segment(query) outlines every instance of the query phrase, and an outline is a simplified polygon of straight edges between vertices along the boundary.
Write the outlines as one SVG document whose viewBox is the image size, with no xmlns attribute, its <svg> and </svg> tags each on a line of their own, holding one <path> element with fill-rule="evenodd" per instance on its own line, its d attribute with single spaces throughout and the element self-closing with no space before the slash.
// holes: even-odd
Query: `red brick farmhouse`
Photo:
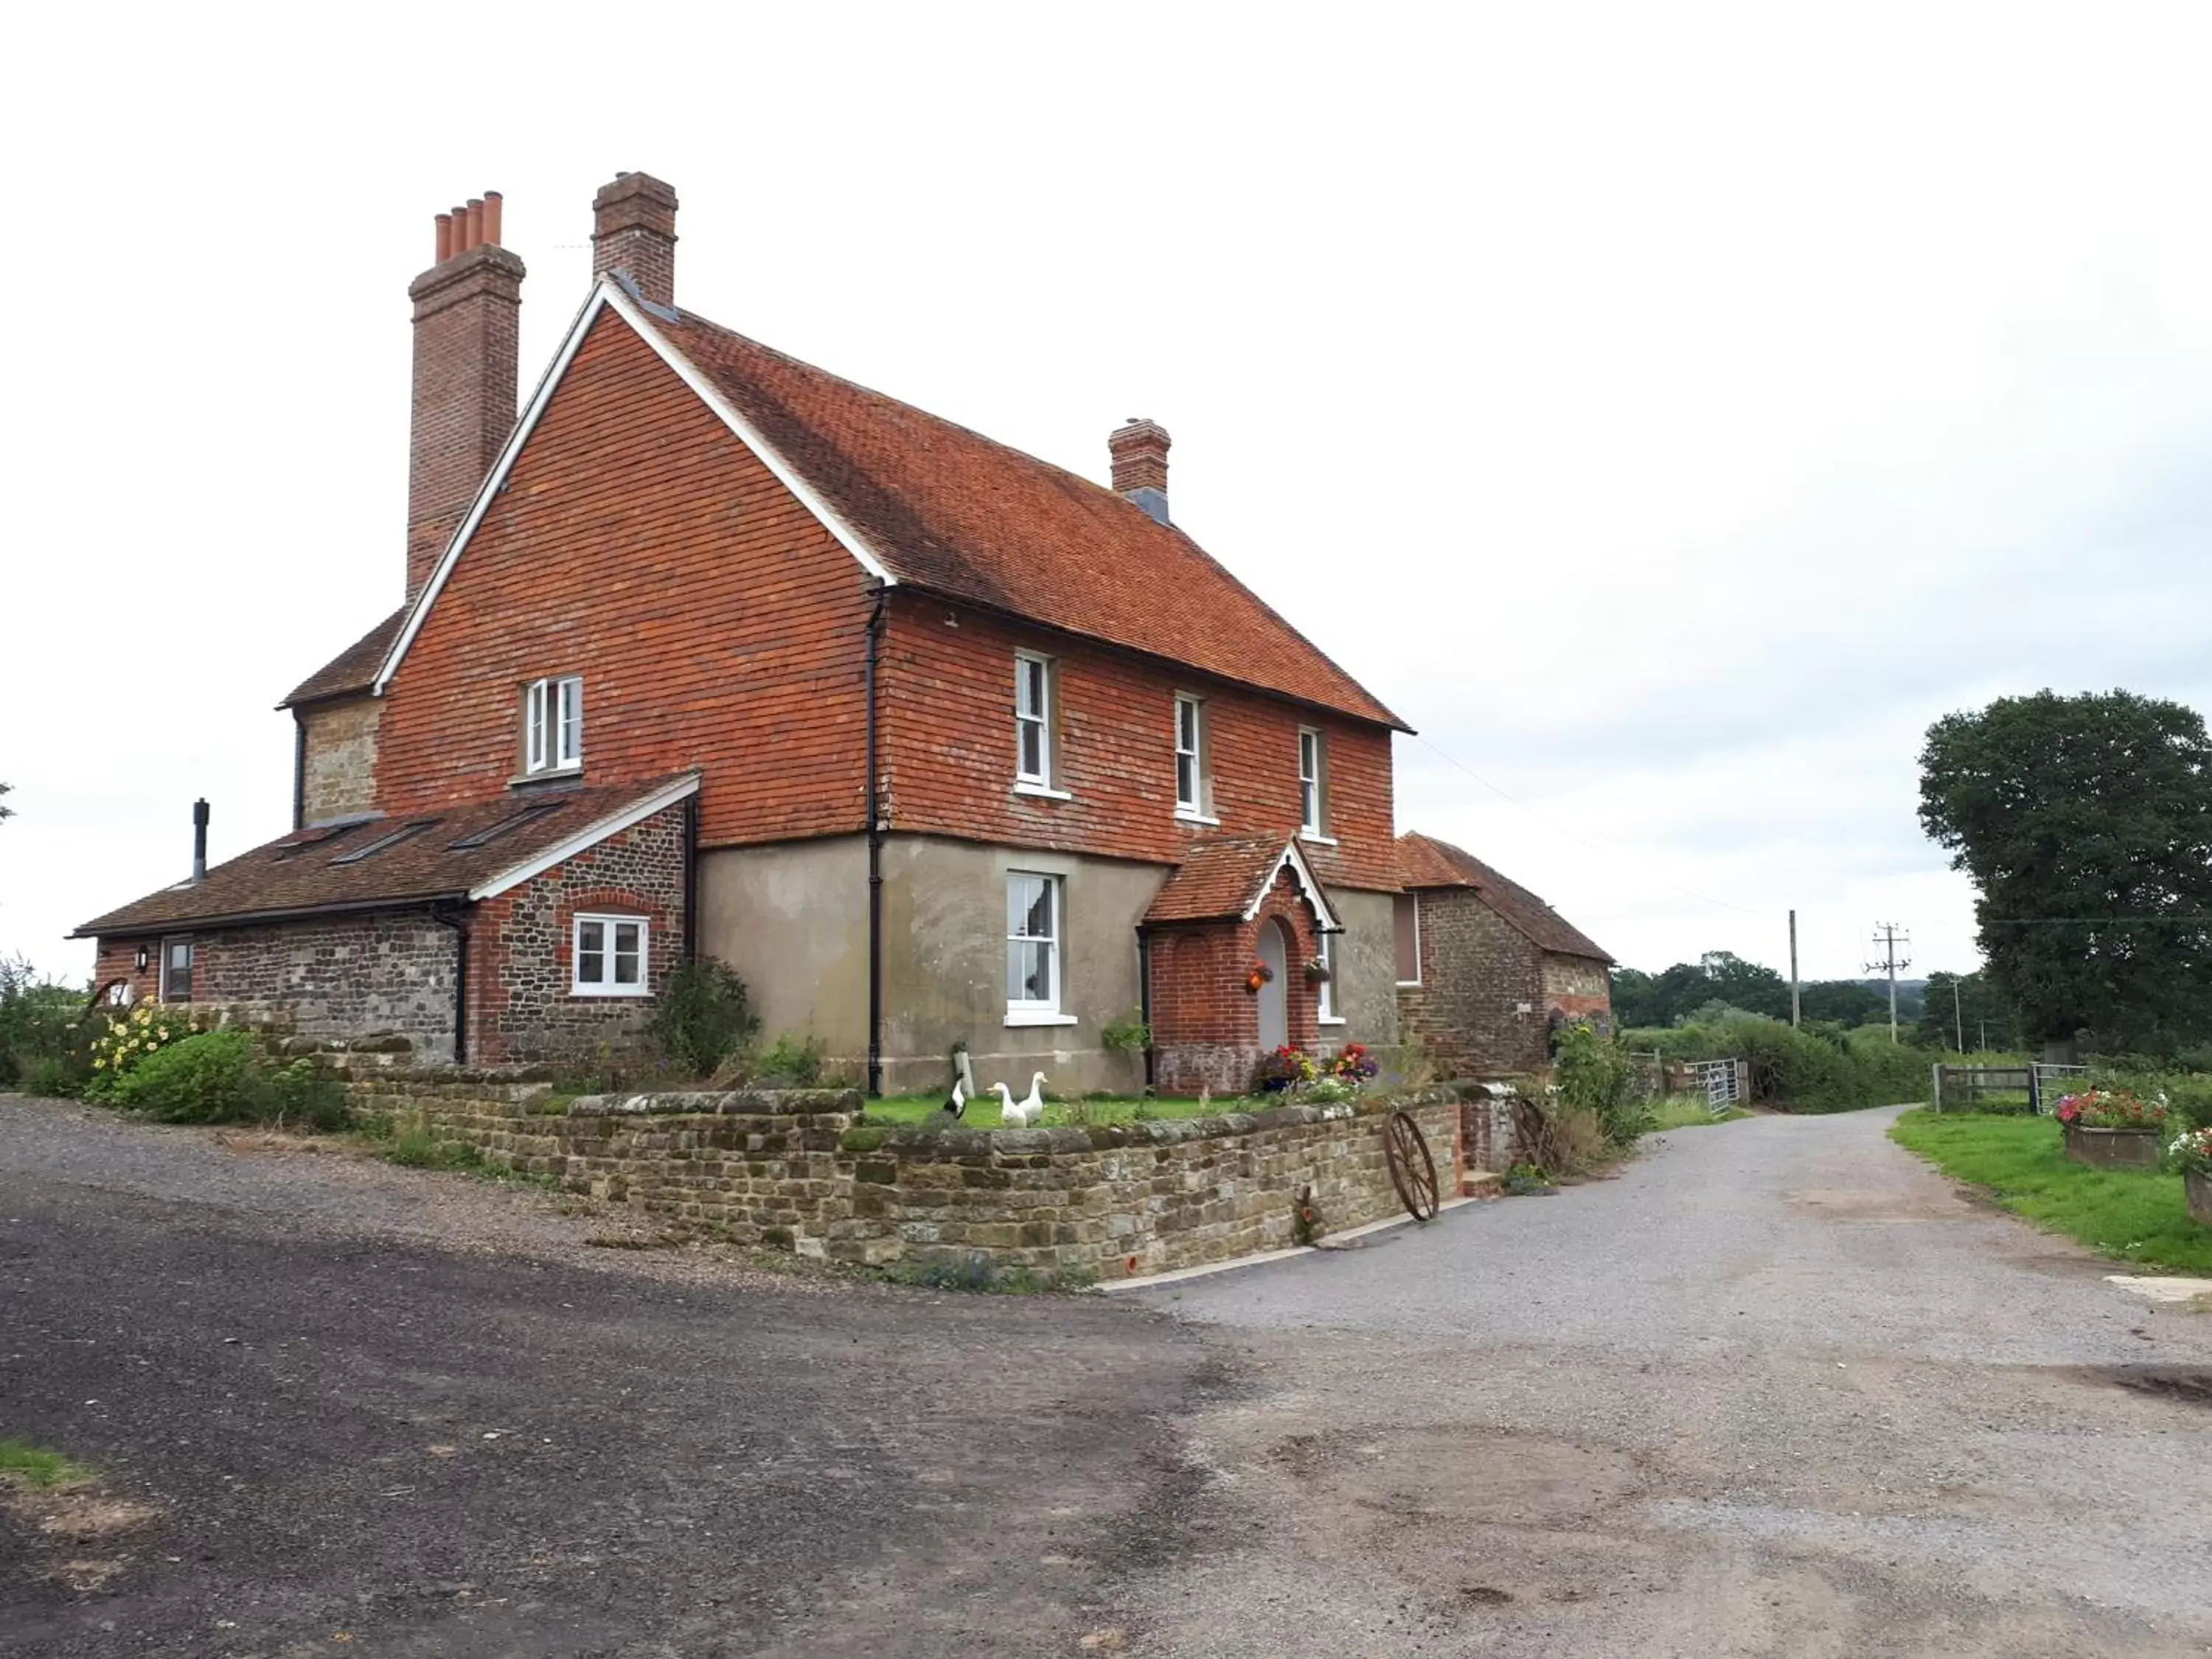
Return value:
<svg viewBox="0 0 2212 1659">
<path fill-rule="evenodd" d="M 295 830 L 279 840 L 90 922 L 104 987 L 279 1018 L 309 1035 L 398 1034 L 424 1059 L 497 1065 L 629 1042 L 672 969 L 695 952 L 725 959 L 746 978 L 769 1030 L 817 1033 L 833 1062 L 887 1090 L 939 1087 L 958 1042 L 987 1078 L 1046 1069 L 1058 1090 L 1135 1085 L 1146 1060 L 1101 1042 L 1108 1024 L 1145 1014 L 1164 1089 L 1241 1089 L 1268 1046 L 1396 1043 L 1391 734 L 1405 725 L 1176 527 L 1168 511 L 1166 432 L 1139 420 L 1110 434 L 1111 489 L 757 343 L 675 305 L 675 192 L 633 173 L 596 198 L 595 285 L 516 421 L 520 260 L 500 246 L 497 197 L 440 217 L 437 263 L 414 282 L 414 389 L 405 604 L 285 700 L 296 722 Z"/>
</svg>

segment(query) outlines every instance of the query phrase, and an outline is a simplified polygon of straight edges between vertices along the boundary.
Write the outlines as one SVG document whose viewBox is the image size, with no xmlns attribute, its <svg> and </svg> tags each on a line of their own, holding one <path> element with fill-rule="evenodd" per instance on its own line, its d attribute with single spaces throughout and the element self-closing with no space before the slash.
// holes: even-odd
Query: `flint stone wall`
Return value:
<svg viewBox="0 0 2212 1659">
<path fill-rule="evenodd" d="M 1437 1163 L 1440 1197 L 1458 1191 L 1460 1103 L 1449 1091 L 1106 1127 L 1000 1130 L 864 1125 L 857 1091 L 800 1091 L 559 1098 L 547 1084 L 454 1080 L 386 1073 L 348 1085 L 356 1103 L 371 1109 L 420 1112 L 441 1136 L 474 1146 L 518 1170 L 645 1213 L 672 1230 L 861 1264 L 983 1254 L 1002 1266 L 1121 1278 L 1223 1261 L 1291 1245 L 1296 1195 L 1310 1185 L 1327 1233 L 1402 1213 L 1382 1154 L 1382 1127 L 1392 1107 L 1403 1104 L 1419 1122 Z"/>
</svg>

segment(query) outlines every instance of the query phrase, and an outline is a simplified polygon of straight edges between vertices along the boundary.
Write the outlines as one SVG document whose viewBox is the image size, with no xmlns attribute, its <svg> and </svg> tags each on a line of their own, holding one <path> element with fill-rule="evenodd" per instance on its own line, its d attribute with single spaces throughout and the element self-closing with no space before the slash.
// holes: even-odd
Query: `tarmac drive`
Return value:
<svg viewBox="0 0 2212 1659">
<path fill-rule="evenodd" d="M 678 1252 L 593 1248 L 628 1223 L 558 1213 L 545 1195 L 0 1097 L 0 1428 L 97 1466 L 101 1502 L 143 1506 L 55 1531 L 0 1511 L 0 1655 L 811 1656 L 2053 1655 L 2212 1653 L 2212 1316 L 2138 1299 L 2102 1281 L 2112 1266 L 1976 1206 L 1883 1137 L 1891 1113 L 1750 1121 L 1673 1133 L 1611 1182 L 1453 1211 L 1431 1227 L 1124 1297 L 982 1297 L 805 1280 Z"/>
<path fill-rule="evenodd" d="M 1818 1118 L 1765 1117 L 1676 1132 L 1612 1182 L 1459 1210 L 1384 1247 L 1310 1256 L 1171 1287 L 1146 1298 L 1233 1349 L 1243 1390 L 1199 1412 L 1186 1451 L 1212 1473 L 1172 1563 L 1125 1589 L 1122 1605 L 1152 1653 L 1232 1656 L 1289 1655 L 2200 1655 L 2212 1651 L 2212 1316 L 2150 1303 L 2103 1282 L 2114 1266 L 1970 1201 L 1885 1136 L 1895 1109 Z"/>
</svg>

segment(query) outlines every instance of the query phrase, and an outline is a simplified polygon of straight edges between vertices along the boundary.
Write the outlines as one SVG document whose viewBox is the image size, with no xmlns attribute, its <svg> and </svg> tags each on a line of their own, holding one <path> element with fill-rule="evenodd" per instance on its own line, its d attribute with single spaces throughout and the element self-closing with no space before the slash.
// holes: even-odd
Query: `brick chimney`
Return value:
<svg viewBox="0 0 2212 1659">
<path fill-rule="evenodd" d="M 519 310 L 525 266 L 514 254 L 499 246 L 502 199 L 495 191 L 435 217 L 435 263 L 409 286 L 413 308 L 413 377 L 407 547 L 407 598 L 420 592 L 509 434 L 517 416 Z"/>
<path fill-rule="evenodd" d="M 1167 457 L 1171 441 L 1166 429 L 1147 418 L 1131 417 L 1127 423 L 1109 434 L 1109 443 L 1112 465 L 1112 487 L 1163 525 L 1170 523 L 1167 491 Z"/>
<path fill-rule="evenodd" d="M 665 309 L 674 307 L 674 258 L 678 198 L 672 186 L 644 173 L 623 173 L 599 190 L 594 198 L 593 268 L 595 279 L 619 274 L 628 278 L 640 297 Z"/>
</svg>

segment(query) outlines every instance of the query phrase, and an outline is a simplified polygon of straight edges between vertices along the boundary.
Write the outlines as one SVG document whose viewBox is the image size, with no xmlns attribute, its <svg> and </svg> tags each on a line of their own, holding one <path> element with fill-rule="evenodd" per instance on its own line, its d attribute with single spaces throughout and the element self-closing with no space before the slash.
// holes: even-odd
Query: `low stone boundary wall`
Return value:
<svg viewBox="0 0 2212 1659">
<path fill-rule="evenodd" d="M 988 1131 L 937 1126 L 890 1127 L 862 1123 L 863 1100 L 853 1091 L 761 1091 L 560 1098 L 544 1084 L 445 1080 L 385 1073 L 349 1084 L 354 1103 L 368 1109 L 419 1114 L 439 1136 L 467 1143 L 520 1170 L 641 1212 L 672 1229 L 860 1263 L 983 1254 L 1002 1265 L 1113 1279 L 1232 1259 L 1291 1244 L 1295 1198 L 1309 1185 L 1326 1233 L 1401 1213 L 1382 1152 L 1382 1122 L 1395 1106 L 1408 1109 L 1430 1143 L 1443 1196 L 1459 1189 L 1461 1103 L 1450 1091 L 1108 1126 Z"/>
</svg>

